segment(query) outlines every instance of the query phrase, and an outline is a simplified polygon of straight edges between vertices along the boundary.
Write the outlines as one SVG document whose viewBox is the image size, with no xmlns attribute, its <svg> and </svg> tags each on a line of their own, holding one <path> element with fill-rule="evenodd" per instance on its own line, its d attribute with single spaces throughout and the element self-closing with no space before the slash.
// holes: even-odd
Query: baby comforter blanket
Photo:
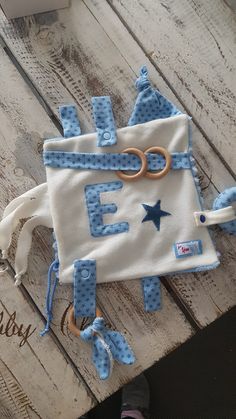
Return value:
<svg viewBox="0 0 236 419">
<path fill-rule="evenodd" d="M 60 116 L 64 130 L 64 137 L 44 141 L 44 163 L 46 167 L 47 183 L 39 186 L 13 201 L 5 210 L 0 227 L 0 246 L 5 257 L 11 240 L 11 235 L 20 219 L 30 217 L 22 229 L 16 254 L 16 277 L 18 284 L 27 267 L 27 258 L 31 242 L 31 234 L 34 227 L 40 224 L 53 228 L 55 237 L 56 261 L 53 268 L 60 283 L 74 283 L 74 316 L 94 316 L 96 311 L 95 296 L 95 283 L 121 281 L 142 277 L 145 310 L 152 311 L 160 308 L 160 291 L 159 276 L 181 272 L 200 271 L 214 268 L 220 263 L 207 226 L 219 222 L 227 223 L 236 217 L 231 207 L 204 212 L 195 165 L 192 153 L 190 118 L 181 112 L 149 84 L 146 67 L 142 67 L 137 84 L 139 94 L 127 127 L 116 130 L 110 97 L 94 97 L 92 101 L 96 132 L 82 135 L 75 107 L 71 105 L 60 107 Z"/>
</svg>

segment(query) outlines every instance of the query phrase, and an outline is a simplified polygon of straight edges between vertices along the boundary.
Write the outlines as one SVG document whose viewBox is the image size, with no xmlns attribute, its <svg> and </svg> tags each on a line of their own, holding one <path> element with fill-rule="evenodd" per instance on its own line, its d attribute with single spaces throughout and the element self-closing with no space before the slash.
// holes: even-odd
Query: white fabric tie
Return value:
<svg viewBox="0 0 236 419">
<path fill-rule="evenodd" d="M 25 223 L 18 237 L 15 261 L 15 273 L 16 285 L 21 284 L 21 276 L 27 271 L 27 261 L 32 241 L 32 236 L 34 228 L 40 225 L 53 228 L 52 219 L 50 214 L 47 184 L 45 183 L 32 189 L 21 196 L 13 200 L 6 208 L 3 214 L 3 218 L 0 224 L 0 247 L 2 250 L 2 258 L 6 260 L 8 249 L 11 243 L 13 233 L 21 219 L 30 218 Z"/>
<path fill-rule="evenodd" d="M 231 206 L 230 206 L 217 210 L 207 210 L 199 212 L 194 212 L 194 216 L 196 224 L 199 227 L 203 227 L 211 225 L 220 224 L 226 222 L 232 221 L 236 219 L 235 209 Z"/>
</svg>

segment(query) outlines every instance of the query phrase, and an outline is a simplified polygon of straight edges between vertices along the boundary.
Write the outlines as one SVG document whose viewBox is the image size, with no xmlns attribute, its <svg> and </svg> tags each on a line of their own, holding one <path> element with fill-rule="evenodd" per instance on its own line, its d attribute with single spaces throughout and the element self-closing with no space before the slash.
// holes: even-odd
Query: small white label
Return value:
<svg viewBox="0 0 236 419">
<path fill-rule="evenodd" d="M 202 244 L 201 240 L 193 240 L 191 241 L 182 242 L 176 243 L 174 245 L 174 249 L 176 257 L 176 258 L 180 258 L 184 257 L 197 255 L 202 254 Z"/>
</svg>

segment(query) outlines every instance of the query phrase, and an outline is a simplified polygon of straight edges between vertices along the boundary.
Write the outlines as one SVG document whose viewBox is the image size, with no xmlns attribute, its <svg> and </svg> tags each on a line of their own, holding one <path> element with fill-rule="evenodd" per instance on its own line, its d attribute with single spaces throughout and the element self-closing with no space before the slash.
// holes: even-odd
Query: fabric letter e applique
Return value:
<svg viewBox="0 0 236 419">
<path fill-rule="evenodd" d="M 123 222 L 112 224 L 103 224 L 103 214 L 115 213 L 117 211 L 117 207 L 114 203 L 106 204 L 101 204 L 100 195 L 101 193 L 106 192 L 118 190 L 123 187 L 123 183 L 120 181 L 113 181 L 115 182 L 102 183 L 98 184 L 88 185 L 85 188 L 85 193 L 89 219 L 91 235 L 97 237 L 121 233 L 129 231 L 129 225 L 127 222 Z"/>
</svg>

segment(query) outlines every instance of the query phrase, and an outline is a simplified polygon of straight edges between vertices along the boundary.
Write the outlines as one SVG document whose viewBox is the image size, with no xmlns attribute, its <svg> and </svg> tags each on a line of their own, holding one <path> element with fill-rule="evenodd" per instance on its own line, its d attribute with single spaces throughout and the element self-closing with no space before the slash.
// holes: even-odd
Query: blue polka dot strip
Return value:
<svg viewBox="0 0 236 419">
<path fill-rule="evenodd" d="M 181 114 L 183 113 L 180 111 L 158 91 L 151 86 L 148 77 L 148 72 L 146 66 L 143 66 L 140 71 L 140 76 L 136 82 L 136 89 L 140 92 L 135 103 L 134 109 L 127 125 L 134 125 L 157 119 L 161 119 L 170 117 Z"/>
<path fill-rule="evenodd" d="M 134 356 L 132 351 L 126 340 L 122 334 L 116 331 L 105 331 L 104 335 L 106 343 L 108 344 L 111 351 L 113 357 L 117 362 L 122 363 L 128 365 L 132 364 L 134 361 Z"/>
<path fill-rule="evenodd" d="M 116 134 L 116 130 L 114 118 L 113 114 L 111 101 L 109 96 L 102 96 L 100 97 L 93 97 L 92 99 L 93 113 L 96 126 L 97 134 L 97 143 L 98 147 L 103 147 L 115 145 L 117 141 Z"/>
<path fill-rule="evenodd" d="M 85 186 L 85 193 L 91 234 L 94 237 L 99 237 L 114 234 L 123 233 L 129 231 L 129 225 L 126 221 L 112 224 L 103 224 L 103 214 L 115 213 L 118 209 L 114 203 L 106 204 L 101 204 L 100 195 L 101 193 L 106 192 L 119 190 L 123 187 L 123 183 L 120 181 L 114 181 L 116 182 L 111 182 L 89 185 Z"/>
<path fill-rule="evenodd" d="M 84 153 L 62 152 L 48 151 L 43 154 L 45 166 L 48 166 L 58 168 L 66 168 L 96 170 L 131 170 L 138 171 L 141 167 L 141 163 L 139 157 L 133 154 L 123 153 Z M 189 153 L 178 152 L 180 153 L 171 153 L 172 161 L 171 168 L 175 170 L 182 169 L 190 169 L 191 166 Z M 165 158 L 159 154 L 148 153 L 147 156 L 148 166 L 148 170 L 154 171 L 157 170 L 162 170 L 166 165 Z"/>
<path fill-rule="evenodd" d="M 161 293 L 160 278 L 156 276 L 152 276 L 154 277 L 148 277 L 142 278 L 142 286 L 144 301 L 144 307 L 146 312 L 151 312 L 156 311 L 161 309 Z"/>
<path fill-rule="evenodd" d="M 80 317 L 94 317 L 96 313 L 96 260 L 77 260 L 74 264 L 74 302 L 75 318 Z"/>
<path fill-rule="evenodd" d="M 60 120 L 62 124 L 65 138 L 73 137 L 81 135 L 81 131 L 80 124 L 78 119 L 77 110 L 75 106 L 73 105 L 66 105 L 59 107 L 59 110 Z"/>
</svg>

